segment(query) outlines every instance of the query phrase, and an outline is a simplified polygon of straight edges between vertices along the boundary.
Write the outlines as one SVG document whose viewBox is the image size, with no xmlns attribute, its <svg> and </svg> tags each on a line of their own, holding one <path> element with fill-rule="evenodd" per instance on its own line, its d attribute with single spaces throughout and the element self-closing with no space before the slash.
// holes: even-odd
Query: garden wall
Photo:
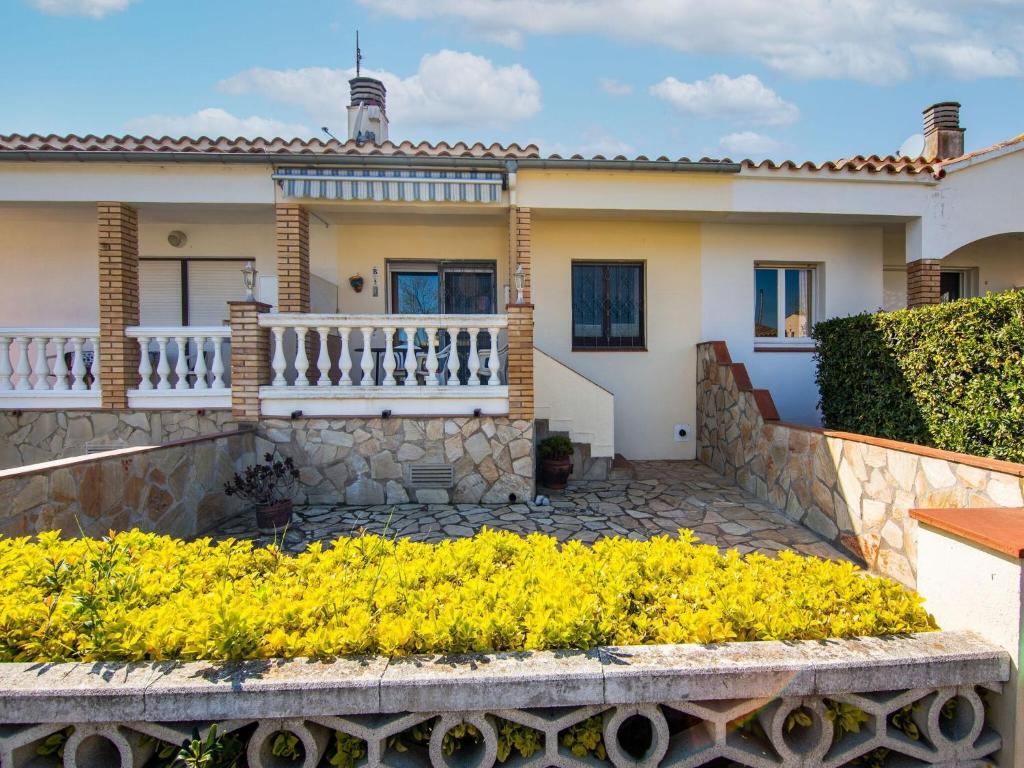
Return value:
<svg viewBox="0 0 1024 768">
<path fill-rule="evenodd" d="M 533 423 L 501 417 L 397 417 L 388 419 L 377 418 L 263 419 L 258 426 L 257 455 L 276 449 L 282 456 L 291 456 L 300 470 L 300 492 L 306 501 L 357 505 L 416 502 L 425 503 L 509 503 L 511 493 L 519 500 L 532 499 L 534 488 Z M 410 480 L 411 467 L 425 465 L 452 465 L 454 477 L 453 487 L 415 487 Z"/>
<path fill-rule="evenodd" d="M 218 433 L 236 426 L 229 411 L 212 411 L 68 410 L 0 411 L 0 470 L 84 454 L 87 447 L 104 447 L 117 448 L 160 444 L 202 435 Z"/>
<path fill-rule="evenodd" d="M 70 536 L 102 536 L 112 529 L 123 530 L 133 528 L 186 537 L 198 535 L 239 511 L 242 503 L 223 495 L 223 486 L 237 471 L 253 461 L 254 432 L 249 428 L 231 432 L 189 438 L 161 445 L 127 448 L 0 471 L 0 536 L 21 536 L 57 529 Z"/>
<path fill-rule="evenodd" d="M 1024 507 L 1022 488 L 1024 465 L 983 458 L 867 436 L 781 423 L 768 392 L 754 389 L 743 365 L 733 363 L 724 342 L 705 342 L 698 345 L 698 396 L 697 437 L 698 459 L 830 541 L 861 557 L 869 567 L 913 587 L 917 579 L 917 522 L 908 516 L 911 508 L 974 507 Z"/>
</svg>

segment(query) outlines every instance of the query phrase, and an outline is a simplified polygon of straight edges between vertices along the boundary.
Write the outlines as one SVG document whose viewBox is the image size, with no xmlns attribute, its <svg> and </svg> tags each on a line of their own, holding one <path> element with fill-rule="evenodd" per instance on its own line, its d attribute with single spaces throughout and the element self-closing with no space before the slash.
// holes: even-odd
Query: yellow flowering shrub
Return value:
<svg viewBox="0 0 1024 768">
<path fill-rule="evenodd" d="M 317 545 L 297 556 L 239 541 L 180 540 L 131 530 L 102 539 L 60 539 L 57 531 L 30 538 L 0 539 L 0 661 L 215 659 L 487 651 L 557 648 L 591 648 L 598 645 L 808 639 L 901 633 L 936 629 L 917 595 L 886 579 L 867 575 L 852 565 L 784 553 L 776 557 L 722 553 L 683 530 L 678 539 L 661 536 L 645 542 L 609 537 L 591 546 L 575 543 L 559 545 L 553 537 L 485 531 L 472 538 L 428 544 L 370 536 L 341 538 L 325 549 Z"/>
</svg>

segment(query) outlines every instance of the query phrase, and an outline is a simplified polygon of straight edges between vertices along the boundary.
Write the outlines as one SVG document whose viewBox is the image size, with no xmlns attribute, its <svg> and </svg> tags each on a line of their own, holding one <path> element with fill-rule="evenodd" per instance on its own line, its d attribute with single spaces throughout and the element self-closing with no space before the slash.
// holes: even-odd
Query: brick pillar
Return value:
<svg viewBox="0 0 1024 768">
<path fill-rule="evenodd" d="M 118 202 L 98 202 L 97 209 L 99 279 L 99 358 L 101 374 L 102 407 L 114 409 L 128 408 L 127 390 L 138 385 L 139 349 L 137 340 L 126 338 L 125 328 L 139 325 L 138 240 L 138 212 L 131 206 Z"/>
<path fill-rule="evenodd" d="M 940 261 L 933 259 L 922 259 L 910 262 L 907 266 L 907 296 L 908 308 L 932 305 L 940 303 Z"/>
<path fill-rule="evenodd" d="M 510 271 L 509 282 L 512 292 L 512 301 L 516 300 L 514 276 L 518 265 L 522 264 L 525 277 L 524 284 L 524 302 L 529 304 L 532 300 L 531 283 L 531 240 L 532 218 L 530 208 L 512 207 L 510 211 L 509 230 L 509 267 Z"/>
<path fill-rule="evenodd" d="M 278 203 L 276 209 L 277 275 L 278 279 L 278 311 L 282 313 L 308 313 L 310 309 L 309 230 L 309 214 L 302 206 L 292 203 Z"/>
<path fill-rule="evenodd" d="M 270 305 L 261 302 L 233 301 L 229 305 L 231 336 L 231 376 L 232 416 L 244 421 L 258 421 L 260 417 L 259 386 L 271 383 L 270 337 L 270 329 L 259 327 L 258 316 L 271 310 Z"/>
<path fill-rule="evenodd" d="M 532 421 L 534 417 L 533 339 L 533 304 L 513 304 L 508 306 L 508 360 L 509 418 Z"/>
</svg>

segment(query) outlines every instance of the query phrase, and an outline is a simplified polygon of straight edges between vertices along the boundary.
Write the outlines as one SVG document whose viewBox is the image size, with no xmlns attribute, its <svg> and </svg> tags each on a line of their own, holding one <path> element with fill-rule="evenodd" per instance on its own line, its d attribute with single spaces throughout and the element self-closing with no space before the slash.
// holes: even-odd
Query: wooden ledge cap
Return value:
<svg viewBox="0 0 1024 768">
<path fill-rule="evenodd" d="M 948 508 L 946 509 L 911 509 L 909 515 L 920 523 L 955 535 L 1005 555 L 1019 559 L 1024 559 L 1024 508 Z"/>
</svg>

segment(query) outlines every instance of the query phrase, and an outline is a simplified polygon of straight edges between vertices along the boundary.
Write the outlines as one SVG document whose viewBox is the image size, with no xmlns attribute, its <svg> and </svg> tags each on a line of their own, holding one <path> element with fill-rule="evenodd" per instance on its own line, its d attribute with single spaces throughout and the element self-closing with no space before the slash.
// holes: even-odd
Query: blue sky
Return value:
<svg viewBox="0 0 1024 768">
<path fill-rule="evenodd" d="M 831 159 L 851 154 L 890 153 L 920 128 L 922 108 L 937 100 L 960 100 L 968 150 L 1024 132 L 1024 3 L 1017 0 L 452 0 L 0 0 L 1 133 L 317 134 L 323 124 L 342 135 L 355 29 L 360 29 L 365 68 L 388 84 L 392 139 L 535 142 L 544 152 Z"/>
</svg>

